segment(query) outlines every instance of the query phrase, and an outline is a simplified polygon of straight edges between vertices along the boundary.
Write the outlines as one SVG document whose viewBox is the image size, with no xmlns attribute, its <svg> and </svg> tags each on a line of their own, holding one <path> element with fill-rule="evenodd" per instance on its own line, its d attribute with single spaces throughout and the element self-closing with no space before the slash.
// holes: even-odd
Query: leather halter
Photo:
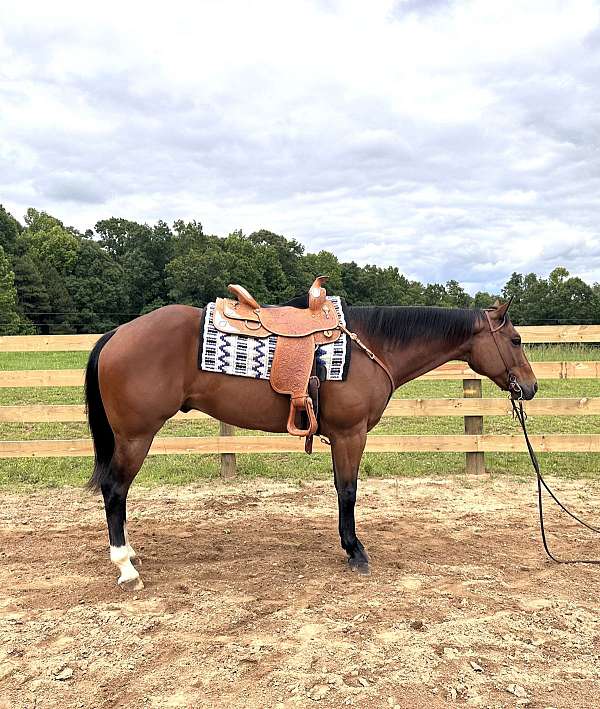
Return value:
<svg viewBox="0 0 600 709">
<path fill-rule="evenodd" d="M 485 309 L 484 311 L 492 337 L 497 348 L 498 353 L 504 365 L 508 380 L 508 390 L 516 395 L 514 398 L 521 400 L 523 399 L 523 394 L 522 389 L 517 380 L 516 376 L 512 373 L 500 346 L 497 333 L 506 325 L 507 320 L 506 313 L 504 316 L 500 324 L 494 327 L 490 315 L 491 310 Z"/>
</svg>

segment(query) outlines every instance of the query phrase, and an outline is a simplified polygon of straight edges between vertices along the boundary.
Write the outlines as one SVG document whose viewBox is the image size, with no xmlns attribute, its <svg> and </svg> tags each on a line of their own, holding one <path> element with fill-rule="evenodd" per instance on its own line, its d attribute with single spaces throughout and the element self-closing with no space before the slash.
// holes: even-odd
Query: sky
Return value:
<svg viewBox="0 0 600 709">
<path fill-rule="evenodd" d="M 40 2 L 0 0 L 0 202 L 20 220 L 28 206 L 46 211 L 83 230 L 113 215 L 146 222 L 198 219 L 206 232 L 223 236 L 240 227 L 246 234 L 263 227 L 300 241 L 308 251 L 330 250 L 344 261 L 397 266 L 404 275 L 425 282 L 459 281 L 470 291 L 497 291 L 513 271 L 547 274 L 558 264 L 591 283 L 600 280 L 600 0 L 498 2 L 494 0 L 276 0 L 198 0 L 194 2 Z"/>
</svg>

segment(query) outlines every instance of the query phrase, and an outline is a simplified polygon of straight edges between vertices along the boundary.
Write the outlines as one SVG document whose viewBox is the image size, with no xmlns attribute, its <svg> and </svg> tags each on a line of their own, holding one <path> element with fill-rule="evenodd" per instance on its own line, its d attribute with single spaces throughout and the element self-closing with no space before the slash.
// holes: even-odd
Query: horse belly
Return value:
<svg viewBox="0 0 600 709">
<path fill-rule="evenodd" d="M 185 400 L 183 408 L 200 410 L 219 420 L 241 428 L 277 433 L 285 433 L 290 403 L 289 397 L 275 393 L 267 380 L 198 371 L 197 375 Z"/>
</svg>

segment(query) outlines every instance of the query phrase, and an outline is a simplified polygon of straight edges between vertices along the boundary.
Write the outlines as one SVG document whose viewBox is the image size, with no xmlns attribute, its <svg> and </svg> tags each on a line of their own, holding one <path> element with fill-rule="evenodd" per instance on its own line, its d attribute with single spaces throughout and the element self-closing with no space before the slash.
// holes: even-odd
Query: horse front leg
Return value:
<svg viewBox="0 0 600 709">
<path fill-rule="evenodd" d="M 348 562 L 350 569 L 366 575 L 370 573 L 368 556 L 363 545 L 356 535 L 354 514 L 356 499 L 359 467 L 366 441 L 366 430 L 362 426 L 350 432 L 331 436 L 334 479 L 338 498 L 339 518 L 339 530 L 341 545 L 348 555 Z"/>
</svg>

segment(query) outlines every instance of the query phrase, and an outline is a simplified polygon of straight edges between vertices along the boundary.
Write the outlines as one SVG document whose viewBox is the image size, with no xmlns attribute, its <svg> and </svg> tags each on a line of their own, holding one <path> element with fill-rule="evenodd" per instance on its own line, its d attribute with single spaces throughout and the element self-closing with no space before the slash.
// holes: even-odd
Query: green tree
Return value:
<svg viewBox="0 0 600 709">
<path fill-rule="evenodd" d="M 515 324 L 552 324 L 564 322 L 585 323 L 600 322 L 600 304 L 598 296 L 593 287 L 577 277 L 572 277 L 564 267 L 556 267 L 545 280 L 532 272 L 524 276 L 514 272 L 503 289 L 504 298 L 514 296 L 515 299 L 511 308 L 511 318 Z"/>
<path fill-rule="evenodd" d="M 202 307 L 215 298 L 224 295 L 229 282 L 228 273 L 228 258 L 218 246 L 212 246 L 206 249 L 193 249 L 186 254 L 175 257 L 166 266 L 167 281 L 170 300 L 174 302 L 193 305 Z"/>
<path fill-rule="evenodd" d="M 502 290 L 502 295 L 504 300 L 508 300 L 512 299 L 510 310 L 510 317 L 513 323 L 518 324 L 523 324 L 524 298 L 525 290 L 524 279 L 522 275 L 515 272 L 514 271 Z"/>
<path fill-rule="evenodd" d="M 84 239 L 80 243 L 76 261 L 64 282 L 72 302 L 76 317 L 75 328 L 77 332 L 104 332 L 129 319 L 129 306 L 122 269 L 101 247 L 98 243 Z"/>
<path fill-rule="evenodd" d="M 17 300 L 17 292 L 14 283 L 14 274 L 11 269 L 9 260 L 2 246 L 0 246 L 0 335 L 9 335 L 24 334 L 33 332 L 33 328 L 23 320 L 18 311 Z"/>
<path fill-rule="evenodd" d="M 472 303 L 472 299 L 469 295 L 456 280 L 449 280 L 446 284 L 445 289 L 446 293 L 444 305 L 451 307 L 466 308 L 470 307 Z"/>
<path fill-rule="evenodd" d="M 168 287 L 166 281 L 166 265 L 173 258 L 174 252 L 173 234 L 165 222 L 159 221 L 154 227 L 124 219 L 113 218 L 97 222 L 95 228 L 101 239 L 100 243 L 112 258 L 122 267 L 131 311 L 136 314 L 154 309 L 168 303 Z"/>
<path fill-rule="evenodd" d="M 276 271 L 280 282 L 277 288 L 273 293 L 276 302 L 283 302 L 296 296 L 305 294 L 311 282 L 311 274 L 306 271 L 302 258 L 305 249 L 296 239 L 289 239 L 265 229 L 261 229 L 249 235 L 249 240 L 257 246 L 265 248 L 262 252 L 276 256 L 273 261 L 269 255 L 269 263 Z M 285 286 L 279 277 L 279 272 L 283 272 L 285 280 Z M 279 269 L 274 266 L 275 262 L 279 263 Z"/>
<path fill-rule="evenodd" d="M 335 255 L 328 251 L 323 250 L 316 254 L 307 254 L 302 257 L 302 269 L 308 276 L 308 284 L 305 289 L 311 284 L 315 277 L 322 275 L 328 276 L 329 280 L 326 286 L 329 293 L 345 297 L 343 270 L 342 266 Z"/>
<path fill-rule="evenodd" d="M 0 204 L 0 247 L 1 245 L 7 255 L 14 254 L 16 249 L 17 242 L 19 235 L 22 230 L 21 226 L 13 216 Z"/>
<path fill-rule="evenodd" d="M 568 271 L 562 267 L 558 267 L 551 272 L 548 278 L 548 301 L 547 306 L 549 317 L 560 321 L 582 323 L 595 322 L 600 316 L 593 288 L 577 277 L 571 277 Z"/>
<path fill-rule="evenodd" d="M 0 205 L 0 244 L 3 248 L 0 278 L 3 289 L 1 305 L 6 327 L 18 330 L 27 329 L 29 321 L 39 323 L 43 332 L 103 331 L 134 316 L 173 301 L 201 305 L 224 294 L 228 283 L 236 282 L 247 287 L 264 304 L 283 302 L 305 292 L 316 275 L 329 275 L 328 290 L 357 305 L 439 305 L 453 307 L 489 307 L 496 296 L 480 291 L 472 298 L 456 280 L 426 285 L 406 277 L 397 267 L 341 263 L 333 252 L 306 253 L 300 242 L 264 229 L 245 236 L 239 229 L 222 238 L 204 233 L 201 222 L 176 220 L 171 229 L 163 220 L 152 226 L 116 217 L 96 223 L 97 242 L 91 229 L 83 234 L 45 212 L 29 208 L 25 218 L 25 229 Z M 559 265 L 545 279 L 536 275 L 513 273 L 502 290 L 503 298 L 514 297 L 511 313 L 514 323 L 600 322 L 600 284 L 589 285 Z"/>
<path fill-rule="evenodd" d="M 272 302 L 272 295 L 265 278 L 264 269 L 264 258 L 259 258 L 263 250 L 251 240 L 243 235 L 240 229 L 233 232 L 219 242 L 219 247 L 226 259 L 226 264 L 224 275 L 228 283 L 236 283 L 245 286 L 259 302 L 267 303 Z"/>
<path fill-rule="evenodd" d="M 184 255 L 193 249 L 203 249 L 214 243 L 217 237 L 204 234 L 202 224 L 194 220 L 190 222 L 185 222 L 182 220 L 176 220 L 173 225 L 173 257 Z"/>
<path fill-rule="evenodd" d="M 398 271 L 398 267 L 389 267 L 383 268 L 373 265 L 367 265 L 361 268 L 354 262 L 342 264 L 342 281 L 348 302 L 355 305 L 409 305 L 422 304 L 427 300 L 422 284 L 417 281 L 411 281 Z"/>
<path fill-rule="evenodd" d="M 105 220 L 101 220 L 96 223 L 95 228 L 96 233 L 100 236 L 100 243 L 106 251 L 118 261 L 134 249 L 151 239 L 152 228 L 146 224 L 142 224 L 126 219 L 112 217 Z"/>
<path fill-rule="evenodd" d="M 445 304 L 447 295 L 445 287 L 441 284 L 433 283 L 435 284 L 428 284 L 423 290 L 423 304 L 427 306 L 441 306 Z"/>
<path fill-rule="evenodd" d="M 211 294 L 215 293 L 215 297 L 223 295 L 229 282 L 228 260 L 223 251 L 222 244 L 223 240 L 216 236 L 204 234 L 201 222 L 177 220 L 173 226 L 173 256 L 164 269 L 168 301 L 199 306 L 203 306 L 212 299 Z"/>
<path fill-rule="evenodd" d="M 52 333 L 86 332 L 107 330 L 129 318 L 125 281 L 122 269 L 100 244 L 81 234 L 45 212 L 29 209 L 26 216 L 26 228 L 22 236 L 25 252 L 18 259 L 22 310 L 40 324 L 43 332 Z"/>
<path fill-rule="evenodd" d="M 544 279 L 539 277 L 533 273 L 529 273 L 524 277 L 523 282 L 524 290 L 521 305 L 521 314 L 519 314 L 519 320 L 514 320 L 515 316 L 519 311 L 511 313 L 511 317 L 515 323 L 524 324 L 540 324 L 549 323 L 550 314 L 548 310 L 548 282 Z"/>
<path fill-rule="evenodd" d="M 73 266 L 77 258 L 77 253 L 79 246 L 80 238 L 74 230 L 66 227 L 61 221 L 44 212 L 39 212 L 35 209 L 29 208 L 25 220 L 27 227 L 25 235 L 28 241 L 29 251 L 39 264 L 43 264 L 48 268 L 53 268 L 60 274 L 65 276 Z"/>
<path fill-rule="evenodd" d="M 22 315 L 34 323 L 43 323 L 47 318 L 51 308 L 51 302 L 40 270 L 32 257 L 26 250 L 14 257 L 13 262 L 15 285 L 17 292 L 19 309 Z"/>
<path fill-rule="evenodd" d="M 49 267 L 42 271 L 50 306 L 48 315 L 36 318 L 42 325 L 42 334 L 70 334 L 76 332 L 77 315 L 74 302 L 67 288 L 64 277 L 54 268 Z"/>
<path fill-rule="evenodd" d="M 485 309 L 490 308 L 499 297 L 483 291 L 478 291 L 473 298 L 472 307 L 477 308 Z"/>
</svg>

